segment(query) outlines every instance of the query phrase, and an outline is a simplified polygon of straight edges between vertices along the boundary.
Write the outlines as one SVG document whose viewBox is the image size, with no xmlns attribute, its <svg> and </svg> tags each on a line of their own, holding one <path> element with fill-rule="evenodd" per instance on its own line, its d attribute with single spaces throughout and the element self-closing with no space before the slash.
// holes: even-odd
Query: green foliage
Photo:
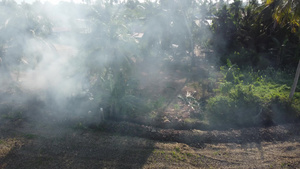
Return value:
<svg viewBox="0 0 300 169">
<path fill-rule="evenodd" d="M 207 109 L 209 113 L 208 117 L 210 121 L 214 124 L 222 126 L 222 125 L 235 126 L 233 127 L 240 126 L 238 127 L 244 126 L 248 126 L 253 125 L 254 121 L 252 120 L 255 115 L 258 114 L 260 108 L 261 108 L 258 97 L 253 95 L 254 94 L 250 92 L 241 88 L 236 88 L 238 89 L 233 90 L 232 89 L 228 95 L 220 95 L 212 98 L 208 100 Z"/>
<path fill-rule="evenodd" d="M 149 103 L 148 104 L 151 109 L 155 110 L 163 108 L 166 102 L 166 98 L 161 96 L 162 97 L 160 97 L 157 99 Z"/>
<path fill-rule="evenodd" d="M 132 95 L 125 95 L 120 101 L 120 105 L 117 106 L 120 107 L 120 113 L 126 116 L 133 117 L 142 116 L 146 114 L 144 113 L 150 112 L 150 108 L 146 105 L 146 102 L 142 100 L 142 99 Z"/>
<path fill-rule="evenodd" d="M 228 58 L 227 61 L 227 67 L 225 66 L 220 67 L 220 69 L 222 72 L 224 76 L 225 81 L 235 84 L 238 84 L 240 81 L 240 70 L 234 63 L 234 66 Z"/>
<path fill-rule="evenodd" d="M 25 118 L 24 117 L 24 116 L 23 112 L 19 111 L 11 111 L 7 113 L 2 115 L 2 118 L 7 119 L 14 121 L 21 119 Z"/>
<path fill-rule="evenodd" d="M 137 89 L 138 85 L 138 81 L 132 76 L 132 73 L 135 69 L 135 64 L 133 60 L 140 56 L 138 43 L 135 38 L 130 34 L 134 33 L 130 31 L 133 22 L 132 20 L 137 18 L 141 14 L 139 10 L 135 14 L 131 8 L 135 8 L 136 4 L 127 4 L 125 9 L 121 10 L 116 6 L 94 6 L 91 16 L 91 22 L 93 26 L 92 32 L 89 36 L 89 40 L 84 48 L 83 57 L 86 64 L 87 79 L 96 78 L 92 85 L 92 92 L 97 100 L 96 101 L 104 108 L 106 116 L 111 117 L 121 117 L 126 116 L 133 117 L 141 115 L 149 110 L 144 99 L 138 97 Z"/>
<path fill-rule="evenodd" d="M 243 66 L 247 65 L 248 66 L 259 66 L 260 62 L 260 55 L 259 55 L 252 50 L 247 49 L 243 48 L 239 51 L 234 51 L 234 52 L 227 55 L 222 56 L 220 59 L 222 63 L 226 63 L 228 59 L 229 60 L 235 64 L 236 64 L 242 67 Z"/>
<path fill-rule="evenodd" d="M 284 67 L 295 66 L 296 68 L 299 58 L 299 33 L 299 12 L 299 3 L 291 0 L 280 0 L 269 3 L 263 2 L 260 6 L 257 2 L 253 1 L 246 6 L 242 6 L 241 1 L 237 0 L 232 3 L 233 4 L 223 6 L 220 10 L 215 11 L 216 16 L 213 20 L 211 28 L 213 35 L 211 40 L 214 50 L 220 54 L 220 59 L 222 64 L 226 64 L 228 58 L 234 63 L 241 67 L 247 64 L 264 70 L 267 66 Z M 278 23 L 282 23 L 279 27 Z"/>
<path fill-rule="evenodd" d="M 221 70 L 224 76 L 223 80 L 219 85 L 216 96 L 209 99 L 207 106 L 207 115 L 212 124 L 216 124 L 216 126 L 230 126 L 234 127 L 239 126 L 251 126 L 264 123 L 274 123 L 291 122 L 296 120 L 299 118 L 300 110 L 298 105 L 300 100 L 298 96 L 300 92 L 297 92 L 297 97 L 292 102 L 288 99 L 291 83 L 293 78 L 284 71 L 276 71 L 271 68 L 261 71 L 254 72 L 253 69 L 246 69 L 242 71 L 235 65 L 232 65 L 230 61 L 228 61 L 228 67 L 222 67 Z"/>
</svg>

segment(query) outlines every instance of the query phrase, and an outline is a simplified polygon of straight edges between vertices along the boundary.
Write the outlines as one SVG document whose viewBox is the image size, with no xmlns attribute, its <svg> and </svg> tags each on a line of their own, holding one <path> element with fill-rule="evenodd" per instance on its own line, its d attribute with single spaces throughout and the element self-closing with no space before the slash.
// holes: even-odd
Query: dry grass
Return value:
<svg viewBox="0 0 300 169">
<path fill-rule="evenodd" d="M 23 143 L 21 142 L 23 141 L 17 138 L 8 138 L 6 139 L 0 139 L 0 158 L 2 158 L 6 156 L 12 149 L 21 147 Z"/>
</svg>

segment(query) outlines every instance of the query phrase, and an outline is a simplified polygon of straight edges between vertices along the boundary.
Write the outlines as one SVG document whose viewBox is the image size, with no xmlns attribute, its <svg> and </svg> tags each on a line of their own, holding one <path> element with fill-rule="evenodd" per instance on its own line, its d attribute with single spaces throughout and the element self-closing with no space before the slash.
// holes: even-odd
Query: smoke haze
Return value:
<svg viewBox="0 0 300 169">
<path fill-rule="evenodd" d="M 189 2 L 179 2 L 173 3 L 166 1 L 161 2 L 161 9 L 158 3 L 153 2 L 141 3 L 132 0 L 127 3 L 112 4 L 104 1 L 98 1 L 94 4 L 62 2 L 56 5 L 47 2 L 39 1 L 29 2 L 33 4 L 27 4 L 27 0 L 19 4 L 12 1 L 1 1 L 1 19 L 0 35 L 2 40 L 1 69 L 1 84 L 3 91 L 8 90 L 13 84 L 24 93 L 37 96 L 41 100 L 58 115 L 67 114 L 73 116 L 84 116 L 98 112 L 103 109 L 111 114 L 121 111 L 142 111 L 134 104 L 144 104 L 136 100 L 158 99 L 161 95 L 159 88 L 166 88 L 169 84 L 164 78 L 178 68 L 190 66 L 194 54 L 193 31 L 204 31 L 205 36 L 200 35 L 199 43 L 204 42 L 210 35 L 207 24 L 202 20 L 206 14 L 195 11 L 185 11 L 184 7 L 190 6 Z M 142 90 L 151 86 L 158 88 L 154 98 L 146 98 Z M 161 70 L 162 65 L 170 62 L 175 68 L 169 69 L 168 65 L 164 70 Z M 192 16 L 188 20 L 187 15 Z M 132 99 L 133 101 L 123 101 Z"/>
</svg>

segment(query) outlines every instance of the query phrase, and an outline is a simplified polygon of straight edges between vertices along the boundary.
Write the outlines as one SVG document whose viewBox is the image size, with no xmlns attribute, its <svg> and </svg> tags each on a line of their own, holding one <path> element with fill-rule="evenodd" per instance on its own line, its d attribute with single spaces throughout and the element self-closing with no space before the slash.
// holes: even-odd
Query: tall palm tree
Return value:
<svg viewBox="0 0 300 169">
<path fill-rule="evenodd" d="M 273 18 L 277 21 L 276 23 L 283 25 L 289 25 L 293 33 L 294 32 L 299 32 L 300 20 L 300 1 L 298 0 L 266 0 L 265 4 L 267 9 L 268 8 L 271 9 L 273 13 Z"/>
<path fill-rule="evenodd" d="M 266 3 L 266 8 L 272 8 L 273 10 L 273 17 L 277 22 L 278 23 L 285 26 L 286 25 L 290 26 L 292 32 L 297 33 L 299 38 L 300 38 L 300 33 L 299 29 L 300 25 L 300 1 L 298 0 L 267 0 Z M 291 100 L 295 92 L 298 81 L 300 74 L 300 59 L 299 62 L 294 80 L 294 82 L 289 97 Z"/>
</svg>

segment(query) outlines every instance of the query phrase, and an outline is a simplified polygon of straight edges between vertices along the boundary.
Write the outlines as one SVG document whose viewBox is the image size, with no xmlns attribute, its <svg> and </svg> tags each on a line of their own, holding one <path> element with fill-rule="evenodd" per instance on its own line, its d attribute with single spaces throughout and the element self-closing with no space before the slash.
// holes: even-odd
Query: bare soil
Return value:
<svg viewBox="0 0 300 169">
<path fill-rule="evenodd" d="M 249 128 L 234 130 L 216 131 L 162 129 L 153 127 L 126 122 L 118 122 L 108 121 L 99 128 L 95 129 L 80 128 L 61 121 L 54 122 L 46 118 L 41 118 L 37 121 L 31 120 L 1 118 L 0 129 L 0 169 L 28 168 L 32 169 L 39 168 L 48 169 L 59 168 L 93 168 L 300 168 L 300 124 L 289 124 L 264 128 Z"/>
</svg>

